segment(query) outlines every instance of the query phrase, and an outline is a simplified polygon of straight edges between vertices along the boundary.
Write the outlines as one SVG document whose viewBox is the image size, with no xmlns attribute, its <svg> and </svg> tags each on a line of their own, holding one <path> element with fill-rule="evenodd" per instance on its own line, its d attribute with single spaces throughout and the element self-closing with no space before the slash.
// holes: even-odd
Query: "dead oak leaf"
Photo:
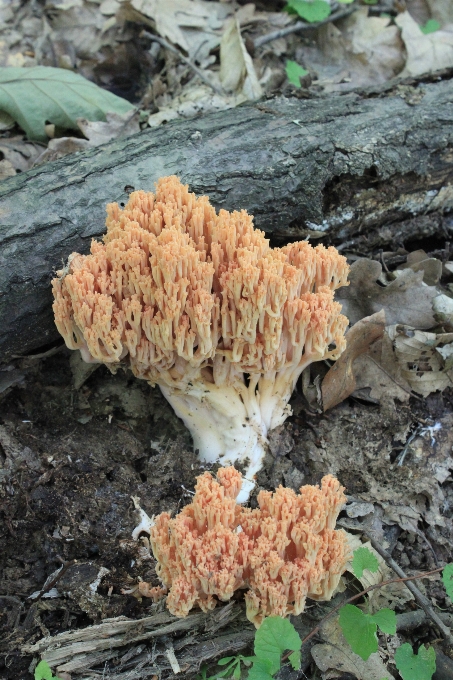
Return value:
<svg viewBox="0 0 453 680">
<path fill-rule="evenodd" d="M 389 335 L 393 341 L 396 357 L 401 367 L 402 376 L 415 392 L 425 397 L 438 390 L 442 391 L 447 387 L 453 385 L 453 372 L 450 359 L 451 347 L 453 340 L 453 333 L 446 333 L 438 334 L 421 331 L 398 325 L 389 329 Z"/>
<path fill-rule="evenodd" d="M 427 329 L 435 325 L 432 307 L 432 300 L 439 293 L 434 286 L 428 286 L 423 283 L 424 271 L 415 272 L 411 269 L 404 269 L 395 280 L 385 286 L 376 283 L 382 272 L 382 266 L 376 261 L 363 258 L 355 261 L 351 267 L 349 277 L 350 285 L 337 291 L 336 296 L 343 306 L 343 312 L 348 318 L 352 325 L 365 317 L 370 316 L 383 309 L 385 314 L 387 324 L 404 324 L 421 329 Z"/>
<path fill-rule="evenodd" d="M 346 334 L 346 349 L 325 376 L 322 385 L 322 396 L 324 412 L 346 399 L 356 388 L 356 378 L 353 367 L 355 359 L 366 352 L 373 343 L 383 336 L 385 328 L 385 312 L 382 310 L 372 315 L 359 320 Z"/>
<path fill-rule="evenodd" d="M 445 28 L 426 35 L 422 33 L 420 27 L 407 10 L 396 17 L 395 22 L 400 28 L 402 37 L 406 47 L 407 55 L 406 65 L 400 76 L 415 76 L 453 66 L 453 32 L 451 24 Z"/>
</svg>

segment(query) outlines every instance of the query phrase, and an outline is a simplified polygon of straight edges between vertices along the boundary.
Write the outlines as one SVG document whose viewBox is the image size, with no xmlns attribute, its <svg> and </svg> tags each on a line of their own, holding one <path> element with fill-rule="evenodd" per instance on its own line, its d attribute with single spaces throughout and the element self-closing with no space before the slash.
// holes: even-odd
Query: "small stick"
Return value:
<svg viewBox="0 0 453 680">
<path fill-rule="evenodd" d="M 318 22 L 312 23 L 308 23 L 303 21 L 299 21 L 287 27 L 264 35 L 256 38 L 253 42 L 255 48 L 256 48 L 275 40 L 293 33 L 316 29 L 323 25 L 330 23 L 348 16 L 359 8 L 355 6 L 340 10 L 333 13 L 328 17 Z"/>
<path fill-rule="evenodd" d="M 202 70 L 198 68 L 195 64 L 170 43 L 163 38 L 144 30 L 140 34 L 141 37 L 145 37 L 153 41 L 158 43 L 166 49 L 174 53 L 196 73 L 200 79 L 218 94 L 223 96 L 223 93 L 215 84 L 211 83 Z"/>
<path fill-rule="evenodd" d="M 385 549 L 369 535 L 364 534 L 370 541 L 373 547 L 383 558 L 392 569 L 405 583 L 408 588 L 427 615 L 436 625 L 440 631 L 444 639 L 453 647 L 453 637 L 449 628 L 443 622 L 438 615 L 433 609 L 428 599 L 421 592 L 416 585 L 410 582 L 410 579 Z M 442 571 L 444 568 L 440 568 L 435 571 Z M 436 572 L 427 572 L 427 575 L 431 573 Z"/>
<path fill-rule="evenodd" d="M 52 589 L 66 572 L 70 567 L 77 563 L 77 558 L 67 562 L 65 562 L 59 558 L 63 562 L 62 567 L 56 576 L 44 587 L 42 589 L 33 601 L 36 602 L 41 599 L 44 594 Z"/>
</svg>

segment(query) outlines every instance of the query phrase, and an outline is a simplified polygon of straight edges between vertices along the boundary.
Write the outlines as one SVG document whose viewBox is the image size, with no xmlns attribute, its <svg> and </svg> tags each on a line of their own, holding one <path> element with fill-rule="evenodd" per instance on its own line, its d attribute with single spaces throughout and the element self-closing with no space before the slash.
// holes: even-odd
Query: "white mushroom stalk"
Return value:
<svg viewBox="0 0 453 680">
<path fill-rule="evenodd" d="M 246 502 L 254 485 L 255 474 L 261 469 L 269 431 L 283 423 L 290 412 L 288 403 L 301 371 L 313 361 L 338 357 L 344 348 L 347 322 L 333 296 L 334 289 L 347 284 L 347 262 L 334 248 L 312 247 L 305 240 L 272 250 L 263 233 L 253 228 L 252 217 L 245 212 L 215 211 L 206 197 L 196 198 L 175 176 L 159 180 L 155 194 L 135 191 L 122 211 L 117 204 L 108 205 L 107 231 L 102 244 L 93 240 L 90 256 L 71 254 L 67 267 L 53 280 L 55 322 L 68 347 L 81 350 L 84 360 L 101 362 L 113 368 L 126 362 L 136 376 L 158 386 L 192 434 L 194 445 L 203 461 L 240 466 L 246 471 L 238 502 Z"/>
</svg>

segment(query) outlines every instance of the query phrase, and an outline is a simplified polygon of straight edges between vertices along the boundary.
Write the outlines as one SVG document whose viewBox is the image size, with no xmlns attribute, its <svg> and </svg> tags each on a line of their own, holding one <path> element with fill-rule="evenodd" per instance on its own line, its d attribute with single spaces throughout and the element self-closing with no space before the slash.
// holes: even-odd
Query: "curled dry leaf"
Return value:
<svg viewBox="0 0 453 680">
<path fill-rule="evenodd" d="M 434 286 L 426 286 L 423 282 L 424 271 L 415 272 L 411 269 L 404 269 L 397 279 L 385 286 L 376 283 L 382 273 L 382 266 L 377 261 L 362 258 L 352 264 L 349 276 L 350 286 L 339 290 L 336 294 L 337 299 L 343 304 L 343 312 L 348 318 L 352 325 L 365 317 L 369 316 L 384 308 L 387 324 L 406 324 L 415 328 L 426 329 L 433 327 L 435 323 L 432 307 L 432 300 L 439 293 Z"/>
<path fill-rule="evenodd" d="M 123 18 L 128 20 L 152 25 L 159 35 L 182 48 L 188 55 L 190 59 L 202 63 L 212 50 L 219 46 L 225 19 L 233 13 L 227 3 L 213 2 L 208 2 L 201 0 L 133 0 L 121 4 L 121 11 Z"/>
<path fill-rule="evenodd" d="M 433 33 L 423 34 L 419 26 L 408 11 L 396 16 L 395 23 L 400 27 L 402 38 L 406 46 L 407 56 L 406 65 L 400 76 L 415 76 L 453 66 L 453 26 L 448 26 Z"/>
<path fill-rule="evenodd" d="M 381 310 L 371 316 L 360 319 L 345 335 L 347 345 L 344 352 L 327 373 L 322 384 L 322 398 L 324 412 L 346 399 L 356 388 L 356 378 L 353 366 L 355 359 L 369 349 L 370 345 L 383 336 L 385 327 L 385 311 Z"/>
<path fill-rule="evenodd" d="M 438 390 L 442 391 L 447 387 L 453 385 L 453 370 L 451 358 L 453 347 L 453 333 L 446 333 L 438 334 L 421 331 L 406 326 L 396 325 L 389 329 L 389 336 L 393 340 L 396 357 L 401 366 L 402 375 L 413 390 L 424 397 Z"/>
<path fill-rule="evenodd" d="M 262 94 L 262 89 L 258 81 L 252 59 L 247 51 L 241 35 L 239 23 L 236 16 L 228 25 L 222 37 L 220 48 L 220 78 L 222 85 L 226 91 L 242 93 L 250 100 L 258 99 Z"/>
<path fill-rule="evenodd" d="M 423 282 L 429 286 L 433 286 L 438 283 L 442 274 L 442 262 L 435 258 L 429 257 L 424 250 L 418 250 L 408 254 L 406 263 L 397 267 L 397 271 L 409 268 L 414 272 L 423 271 Z"/>
</svg>

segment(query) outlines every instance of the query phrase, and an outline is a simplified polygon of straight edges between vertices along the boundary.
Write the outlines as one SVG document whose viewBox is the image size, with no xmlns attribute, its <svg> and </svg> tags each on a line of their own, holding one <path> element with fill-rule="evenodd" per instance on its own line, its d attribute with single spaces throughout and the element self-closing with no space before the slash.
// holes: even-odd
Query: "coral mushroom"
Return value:
<svg viewBox="0 0 453 680">
<path fill-rule="evenodd" d="M 265 616 L 299 614 L 304 610 L 306 597 L 318 600 L 330 600 L 350 557 L 346 536 L 343 531 L 334 529 L 337 516 L 345 499 L 341 485 L 331 476 L 324 477 L 320 487 L 302 486 L 299 495 L 290 489 L 280 486 L 275 493 L 261 491 L 258 496 L 259 509 L 251 510 L 237 505 L 235 498 L 241 486 L 241 474 L 230 467 L 218 471 L 216 480 L 207 472 L 198 477 L 194 499 L 172 520 L 167 512 L 159 515 L 150 530 L 151 547 L 158 562 L 156 571 L 169 591 L 167 606 L 175 616 L 184 616 L 196 605 L 206 611 L 215 607 L 218 600 L 228 601 L 237 589 L 248 588 L 246 595 L 247 616 L 258 628 Z"/>
<path fill-rule="evenodd" d="M 115 203 L 107 206 L 107 231 L 102 243 L 93 240 L 90 255 L 71 254 L 66 268 L 53 280 L 55 322 L 69 349 L 79 349 L 86 361 L 103 362 L 113 369 L 124 361 L 136 376 L 157 385 L 189 429 L 202 461 L 225 464 L 244 463 L 246 470 L 240 501 L 247 500 L 256 472 L 261 468 L 268 431 L 283 423 L 290 411 L 288 402 L 300 373 L 313 361 L 337 358 L 344 348 L 347 322 L 333 296 L 334 289 L 347 284 L 348 265 L 333 247 L 311 247 L 307 240 L 272 249 L 263 232 L 253 229 L 252 217 L 245 212 L 215 211 L 207 197 L 196 198 L 174 175 L 158 181 L 155 194 L 135 191 L 123 210 Z"/>
</svg>

